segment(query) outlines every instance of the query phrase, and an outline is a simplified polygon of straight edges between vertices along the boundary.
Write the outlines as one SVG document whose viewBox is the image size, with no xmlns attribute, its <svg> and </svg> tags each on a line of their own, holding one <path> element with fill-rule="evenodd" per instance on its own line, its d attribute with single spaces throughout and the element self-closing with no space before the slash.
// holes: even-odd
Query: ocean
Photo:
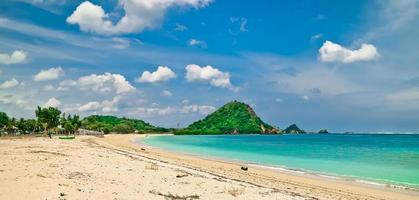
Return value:
<svg viewBox="0 0 419 200">
<path fill-rule="evenodd" d="M 189 154 L 221 159 L 292 170 L 301 170 L 307 172 L 349 178 L 357 180 L 371 181 L 386 184 L 419 187 L 419 134 L 293 134 L 284 135 L 201 135 L 179 136 L 151 136 L 139 142 L 158 148 Z"/>
</svg>

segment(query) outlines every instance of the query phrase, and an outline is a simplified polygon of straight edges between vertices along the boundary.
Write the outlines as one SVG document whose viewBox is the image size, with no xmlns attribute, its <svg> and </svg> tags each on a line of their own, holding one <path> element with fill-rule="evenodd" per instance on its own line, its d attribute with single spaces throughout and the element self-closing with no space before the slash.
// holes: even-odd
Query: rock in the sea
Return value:
<svg viewBox="0 0 419 200">
<path fill-rule="evenodd" d="M 283 130 L 284 133 L 291 134 L 297 134 L 306 133 L 305 131 L 299 128 L 296 124 L 293 124 L 291 125 L 287 128 Z"/>
<path fill-rule="evenodd" d="M 320 129 L 318 133 L 322 134 L 323 133 L 328 133 L 328 130 L 326 129 L 321 129 L 321 131 Z"/>
</svg>

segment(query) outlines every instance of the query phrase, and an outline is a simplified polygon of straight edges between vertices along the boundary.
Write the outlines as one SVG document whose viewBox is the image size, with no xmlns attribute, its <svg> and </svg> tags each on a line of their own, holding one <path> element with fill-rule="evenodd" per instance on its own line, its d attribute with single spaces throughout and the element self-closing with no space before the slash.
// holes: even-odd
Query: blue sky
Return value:
<svg viewBox="0 0 419 200">
<path fill-rule="evenodd" d="M 81 115 L 102 114 L 141 118 L 154 124 L 169 127 L 184 126 L 203 117 L 225 103 L 235 99 L 249 103 L 265 121 L 284 128 L 293 122 L 308 130 L 329 129 L 333 131 L 419 131 L 419 37 L 419 0 L 351 1 L 226 1 L 208 0 L 127 0 L 83 1 L 55 0 L 4 0 L 0 6 L 0 109 L 15 117 L 34 117 L 33 111 L 37 105 L 46 106 L 57 106 L 67 113 L 77 113 Z"/>
</svg>

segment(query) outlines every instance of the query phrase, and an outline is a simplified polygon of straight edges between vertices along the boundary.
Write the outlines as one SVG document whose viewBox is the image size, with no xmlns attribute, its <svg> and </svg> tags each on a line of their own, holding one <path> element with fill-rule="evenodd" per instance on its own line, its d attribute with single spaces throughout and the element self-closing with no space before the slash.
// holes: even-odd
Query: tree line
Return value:
<svg viewBox="0 0 419 200">
<path fill-rule="evenodd" d="M 74 134 L 81 126 L 81 121 L 79 115 L 67 115 L 63 113 L 57 108 L 54 107 L 42 108 L 38 106 L 35 112 L 36 119 L 28 119 L 20 118 L 18 121 L 15 117 L 10 117 L 4 112 L 0 112 L 0 134 L 41 134 L 50 135 L 51 133 Z"/>
<path fill-rule="evenodd" d="M 0 111 L 0 135 L 37 134 L 42 134 L 51 136 L 52 133 L 67 134 L 75 134 L 80 128 L 102 132 L 105 134 L 112 133 L 146 133 L 150 132 L 157 133 L 168 132 L 172 129 L 168 129 L 154 126 L 142 120 L 136 119 L 131 119 L 123 117 L 93 115 L 82 119 L 77 115 L 67 115 L 61 112 L 58 108 L 52 107 L 44 108 L 38 107 L 35 111 L 36 119 L 18 119 L 9 117 L 6 113 Z"/>
</svg>

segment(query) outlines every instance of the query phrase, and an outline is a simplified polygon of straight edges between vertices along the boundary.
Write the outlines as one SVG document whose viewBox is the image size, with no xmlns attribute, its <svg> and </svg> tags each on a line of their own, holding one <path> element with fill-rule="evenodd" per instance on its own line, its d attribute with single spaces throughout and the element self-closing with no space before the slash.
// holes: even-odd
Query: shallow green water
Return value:
<svg viewBox="0 0 419 200">
<path fill-rule="evenodd" d="M 206 136 L 156 136 L 148 137 L 142 142 L 148 145 L 164 149 L 173 150 L 190 154 L 242 161 L 249 163 L 303 170 L 328 174 L 352 177 L 367 180 L 404 185 L 419 186 L 419 135 L 395 134 L 316 134 L 311 135 L 228 135 Z"/>
</svg>

